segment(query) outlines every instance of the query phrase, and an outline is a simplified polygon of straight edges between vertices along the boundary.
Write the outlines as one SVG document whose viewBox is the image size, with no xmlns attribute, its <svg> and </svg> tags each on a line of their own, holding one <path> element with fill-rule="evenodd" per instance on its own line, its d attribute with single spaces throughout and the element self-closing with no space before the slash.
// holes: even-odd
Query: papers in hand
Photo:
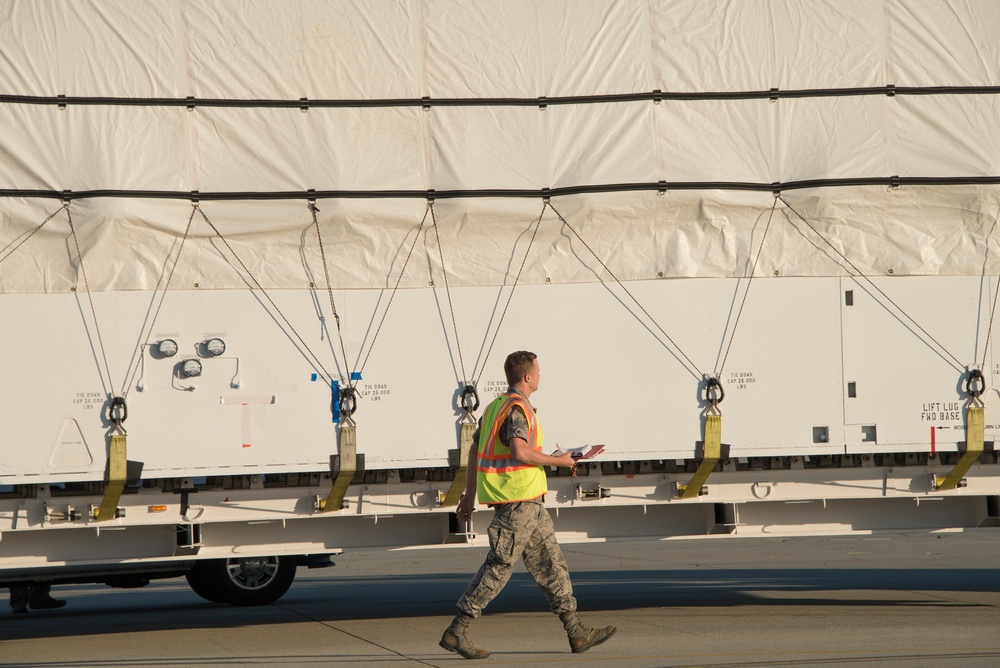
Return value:
<svg viewBox="0 0 1000 668">
<path fill-rule="evenodd" d="M 604 444 L 599 444 L 595 445 L 587 445 L 576 448 L 568 449 L 564 450 L 560 449 L 557 454 L 568 453 L 576 460 L 586 459 L 590 459 L 604 452 L 605 448 Z"/>
</svg>

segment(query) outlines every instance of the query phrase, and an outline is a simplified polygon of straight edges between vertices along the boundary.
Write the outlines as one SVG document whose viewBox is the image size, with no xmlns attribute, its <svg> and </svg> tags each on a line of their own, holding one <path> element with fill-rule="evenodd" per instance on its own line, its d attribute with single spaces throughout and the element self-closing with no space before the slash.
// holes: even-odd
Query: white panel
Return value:
<svg viewBox="0 0 1000 668">
<path fill-rule="evenodd" d="M 64 152 L 65 164 L 60 166 L 58 189 L 82 190 L 112 188 L 130 190 L 190 190 L 186 165 L 190 164 L 191 151 L 187 141 L 189 120 L 185 109 L 173 107 L 112 107 L 69 107 L 58 115 L 57 135 Z M 95 160 L 95 155 L 104 157 Z"/>
<path fill-rule="evenodd" d="M 889 45 L 891 83 L 902 86 L 978 85 L 993 86 L 1000 84 L 1000 45 L 995 38 L 1000 32 L 1000 13 L 994 0 L 970 0 L 942 3 L 936 0 L 893 0 L 886 3 L 891 21 L 891 35 Z"/>
<path fill-rule="evenodd" d="M 718 181 L 769 182 L 778 181 L 781 176 L 776 163 L 777 107 L 766 100 L 739 100 L 735 101 L 664 101 L 653 107 L 656 120 L 657 139 L 665 166 L 662 178 L 668 181 Z"/>
<path fill-rule="evenodd" d="M 0 170 L 6 187 L 72 190 L 106 189 L 161 190 L 189 190 L 187 168 L 190 158 L 187 136 L 187 119 L 183 108 L 110 106 L 70 106 L 62 110 L 55 106 L 32 106 L 0 105 L 0 120 L 4 121 L 5 133 L 0 149 L 0 156 L 8 156 Z"/>
<path fill-rule="evenodd" d="M 449 0 L 426 0 L 423 4 L 423 29 L 426 34 L 426 93 L 432 97 L 500 97 L 519 96 L 536 97 L 548 94 L 544 76 L 545 66 L 540 57 L 543 46 L 542 34 L 545 29 L 540 20 L 541 4 L 528 0 L 509 0 L 501 4 L 485 3 L 456 3 Z M 496 39 L 497 35 L 505 35 L 505 39 Z"/>
<path fill-rule="evenodd" d="M 0 142 L 0 182 L 24 189 L 59 189 L 66 176 L 67 164 L 63 148 L 52 141 L 62 114 L 56 107 L 0 105 L 0 126 L 5 128 L 3 138 Z"/>
<path fill-rule="evenodd" d="M 535 107 L 474 107 L 470 108 L 434 107 L 428 114 L 429 133 L 431 137 L 430 181 L 435 189 L 493 188 L 500 182 L 505 189 L 539 189 L 548 185 L 550 178 L 546 172 L 546 143 L 542 132 L 544 112 Z"/>
<path fill-rule="evenodd" d="M 522 97 L 587 95 L 613 91 L 623 93 L 653 90 L 649 68 L 651 57 L 650 29 L 647 4 L 636 0 L 609 2 L 566 0 L 542 3 L 520 0 L 491 4 L 430 1 L 425 3 L 424 27 L 427 35 L 428 94 L 434 97 Z"/>
<path fill-rule="evenodd" d="M 145 462 L 144 477 L 278 471 L 325 471 L 335 447 L 327 373 L 343 382 L 351 372 L 359 372 L 358 446 L 370 468 L 445 466 L 457 442 L 458 394 L 466 382 L 478 379 L 484 404 L 505 388 L 501 365 L 508 351 L 525 348 L 540 354 L 546 381 L 535 399 L 552 446 L 603 442 L 614 459 L 691 458 L 701 434 L 700 376 L 723 366 L 726 388 L 724 441 L 733 445 L 733 456 L 824 451 L 831 446 L 812 443 L 812 427 L 825 425 L 836 440 L 841 390 L 835 281 L 757 279 L 743 307 L 746 281 L 647 281 L 627 286 L 642 308 L 617 284 L 519 286 L 507 310 L 508 288 L 458 288 L 436 288 L 398 291 L 389 308 L 390 291 L 335 292 L 347 368 L 326 292 L 272 291 L 278 310 L 260 292 L 171 290 L 148 333 L 159 302 L 149 293 L 106 293 L 93 295 L 99 333 L 85 292 L 70 296 L 5 296 L 5 312 L 23 325 L 3 334 L 3 347 L 15 353 L 8 365 L 11 378 L 34 378 L 46 401 L 12 382 L 2 399 L 10 414 L 33 417 L 10 422 L 9 438 L 21 447 L 5 451 L 5 473 L 57 480 L 101 478 L 108 426 L 101 418 L 107 392 L 128 392 L 129 459 Z M 168 337 L 180 345 L 177 356 L 163 359 L 152 347 L 139 357 L 135 347 L 148 338 L 151 344 Z M 191 379 L 180 372 L 185 360 L 200 357 L 203 374 Z M 219 358 L 206 354 L 204 340 L 223 338 L 227 349 Z M 67 436 L 67 421 L 76 422 L 85 447 Z M 730 341 L 740 307 L 744 309 L 731 346 Z M 791 312 L 796 320 L 775 328 Z M 581 420 L 581 408 L 594 418 Z"/>
<path fill-rule="evenodd" d="M 302 97 L 340 99 L 419 97 L 420 65 L 419 31 L 410 12 L 419 11 L 419 4 L 393 0 L 374 2 L 272 2 L 265 0 L 244 0 L 220 3 L 184 3 L 192 93 L 198 97 L 298 99 Z"/>
<path fill-rule="evenodd" d="M 865 0 L 821 0 L 803 3 L 796 0 L 780 0 L 760 9 L 771 25 L 775 77 L 769 84 L 781 88 L 854 87 L 883 85 L 885 64 L 880 54 L 885 47 L 885 17 L 882 3 Z M 742 39 L 749 42 L 759 39 L 760 34 L 752 31 L 743 33 Z"/>
<path fill-rule="evenodd" d="M 892 171 L 888 160 L 887 97 L 860 97 L 781 99 L 774 104 L 780 127 L 781 181 L 833 178 L 876 178 L 899 173 Z M 907 169 L 900 173 L 911 174 Z"/>
<path fill-rule="evenodd" d="M 882 50 L 884 25 L 882 4 L 863 0 L 811 2 L 756 0 L 733 2 L 702 2 L 698 0 L 655 2 L 656 49 L 660 89 L 678 91 L 723 91 L 866 86 L 884 85 Z"/>
<path fill-rule="evenodd" d="M 965 440 L 964 409 L 967 399 L 963 385 L 965 367 L 983 364 L 995 281 L 971 277 L 951 278 L 873 278 L 874 286 L 863 279 L 843 279 L 843 289 L 853 291 L 854 306 L 843 306 L 844 350 L 844 381 L 855 384 L 856 397 L 845 399 L 848 448 L 850 452 L 907 451 L 929 452 L 933 427 L 937 449 L 954 451 L 956 442 Z M 987 440 L 993 440 L 1000 429 L 995 418 L 1000 405 L 995 390 L 983 396 L 987 403 Z M 988 358 L 984 369 L 991 368 Z M 987 373 L 987 384 L 993 383 Z"/>
<path fill-rule="evenodd" d="M 0 70 L 0 89 L 9 94 L 48 96 L 63 94 L 69 96 L 121 96 L 184 97 L 186 88 L 182 54 L 184 29 L 177 2 L 135 2 L 128 0 L 68 3 L 57 0 L 37 0 L 25 3 L 5 2 L 0 11 L 0 41 L 3 45 L 3 66 Z"/>
<path fill-rule="evenodd" d="M 551 187 L 593 184 L 628 183 L 647 183 L 659 180 L 655 137 L 653 103 L 646 102 L 627 104 L 606 104 L 569 107 L 560 106 L 547 108 L 545 121 L 549 132 Z"/>
<path fill-rule="evenodd" d="M 991 176 L 1000 174 L 1000 139 L 994 129 L 1000 126 L 1000 99 L 995 96 L 938 96 L 896 97 L 894 105 L 897 152 L 896 159 L 897 173 L 913 176 L 940 177 L 975 176 Z"/>
<path fill-rule="evenodd" d="M 541 42 L 539 49 L 543 94 L 548 96 L 591 95 L 601 91 L 614 91 L 618 93 L 648 92 L 658 87 L 652 72 L 650 5 L 643 0 L 559 0 L 554 2 L 528 3 L 536 8 Z M 506 3 L 499 3 L 494 7 L 507 9 Z"/>
<path fill-rule="evenodd" d="M 281 190 L 305 190 L 426 189 L 425 164 L 421 135 L 421 108 L 351 109 L 310 109 L 307 113 L 296 109 L 219 109 L 203 107 L 190 114 L 195 127 L 198 160 L 197 189 L 204 191 Z"/>
</svg>

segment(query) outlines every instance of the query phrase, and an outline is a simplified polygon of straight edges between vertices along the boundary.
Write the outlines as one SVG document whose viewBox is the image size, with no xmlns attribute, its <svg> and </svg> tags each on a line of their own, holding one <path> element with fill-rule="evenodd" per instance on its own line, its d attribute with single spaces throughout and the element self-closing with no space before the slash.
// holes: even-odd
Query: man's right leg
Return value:
<svg viewBox="0 0 1000 668">
<path fill-rule="evenodd" d="M 555 537 L 553 524 L 550 516 L 544 507 L 539 505 L 535 531 L 528 542 L 523 554 L 525 564 L 529 572 L 548 598 L 552 612 L 559 615 L 567 634 L 572 653 L 583 652 L 608 640 L 617 631 L 613 625 L 603 628 L 591 628 L 585 625 L 579 620 L 576 610 L 577 604 L 572 592 L 572 587 L 568 568 L 561 549 Z"/>
</svg>

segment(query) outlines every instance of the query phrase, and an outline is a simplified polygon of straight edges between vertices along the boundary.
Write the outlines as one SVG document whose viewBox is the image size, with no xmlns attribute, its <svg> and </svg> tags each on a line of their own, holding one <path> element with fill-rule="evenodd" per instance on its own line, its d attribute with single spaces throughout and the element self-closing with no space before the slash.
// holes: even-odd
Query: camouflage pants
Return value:
<svg viewBox="0 0 1000 668">
<path fill-rule="evenodd" d="M 554 535 L 554 529 L 551 517 L 540 500 L 496 505 L 494 518 L 488 530 L 490 549 L 485 561 L 456 605 L 460 611 L 473 617 L 479 617 L 484 609 L 500 592 L 509 580 L 518 557 L 522 558 L 529 573 L 547 597 L 552 612 L 559 614 L 576 610 L 577 604 L 572 592 L 572 586 L 566 561 Z"/>
</svg>

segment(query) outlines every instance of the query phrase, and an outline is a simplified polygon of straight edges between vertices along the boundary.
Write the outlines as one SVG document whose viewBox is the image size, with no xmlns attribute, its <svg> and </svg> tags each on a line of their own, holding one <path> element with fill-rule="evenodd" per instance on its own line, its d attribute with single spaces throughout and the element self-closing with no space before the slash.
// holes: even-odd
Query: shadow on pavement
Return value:
<svg viewBox="0 0 1000 668">
<path fill-rule="evenodd" d="M 299 579 L 282 599 L 270 606 L 243 608 L 205 602 L 175 581 L 158 582 L 143 590 L 113 590 L 90 586 L 78 594 L 71 592 L 67 608 L 19 615 L 0 613 L 0 639 L 36 639 L 179 629 L 226 629 L 251 625 L 419 617 L 450 617 L 473 572 L 464 573 L 369 577 L 310 576 Z M 775 606 L 942 607 L 975 607 L 979 604 L 948 599 L 949 592 L 1000 592 L 1000 570 L 981 568 L 894 569 L 890 568 L 758 569 L 706 569 L 573 572 L 574 587 L 582 611 L 652 608 L 680 609 L 749 606 Z M 498 598 L 491 605 L 488 613 L 547 612 L 546 600 L 526 572 L 518 571 Z"/>
</svg>

